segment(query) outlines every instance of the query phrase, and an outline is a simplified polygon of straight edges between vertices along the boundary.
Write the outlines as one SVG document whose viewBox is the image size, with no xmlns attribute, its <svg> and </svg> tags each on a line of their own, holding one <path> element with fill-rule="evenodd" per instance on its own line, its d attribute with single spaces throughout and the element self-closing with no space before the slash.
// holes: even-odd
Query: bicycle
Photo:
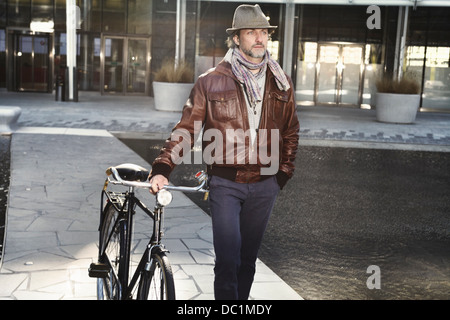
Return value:
<svg viewBox="0 0 450 320">
<path fill-rule="evenodd" d="M 167 185 L 156 194 L 156 203 L 154 209 L 150 210 L 135 194 L 135 188 L 150 189 L 151 185 L 147 180 L 150 172 L 144 168 L 134 164 L 122 164 L 106 170 L 107 177 L 102 191 L 99 230 L 99 249 L 98 262 L 90 264 L 88 276 L 97 278 L 97 299 L 102 300 L 125 300 L 129 299 L 148 300 L 175 300 L 175 285 L 172 271 L 169 260 L 166 254 L 168 251 L 162 243 L 163 229 L 164 208 L 173 200 L 170 191 L 195 192 L 204 192 L 207 196 L 207 174 L 201 170 L 195 176 L 199 183 L 196 187 L 173 186 Z M 153 220 L 153 233 L 130 281 L 130 261 L 133 230 L 133 218 L 138 207 Z M 107 189 L 110 184 L 128 187 L 128 191 L 122 192 Z"/>
</svg>

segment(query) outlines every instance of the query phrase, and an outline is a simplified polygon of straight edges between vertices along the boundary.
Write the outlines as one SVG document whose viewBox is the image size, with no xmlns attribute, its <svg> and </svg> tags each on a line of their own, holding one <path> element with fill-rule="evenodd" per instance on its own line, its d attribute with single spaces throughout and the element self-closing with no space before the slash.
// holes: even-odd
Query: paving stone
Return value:
<svg viewBox="0 0 450 320">
<path fill-rule="evenodd" d="M 80 103 L 54 103 L 52 95 L 21 94 L 1 92 L 1 104 L 13 104 L 22 107 L 22 114 L 18 122 L 19 128 L 13 135 L 11 147 L 12 156 L 10 198 L 8 209 L 8 229 L 5 254 L 0 275 L 0 298 L 25 299 L 96 299 L 96 280 L 87 277 L 87 266 L 97 257 L 96 244 L 98 240 L 99 200 L 107 166 L 130 162 L 149 167 L 147 163 L 111 135 L 111 132 L 128 137 L 165 139 L 179 118 L 181 113 L 155 112 L 151 97 L 107 97 L 80 91 Z M 438 118 L 432 114 L 419 113 L 415 125 L 397 125 L 375 122 L 374 110 L 302 107 L 298 111 L 301 126 L 299 143 L 304 144 L 377 148 L 404 148 L 450 152 L 450 115 L 441 114 Z M 174 195 L 174 201 L 166 210 L 166 241 L 176 280 L 178 298 L 191 299 L 213 299 L 213 254 L 210 218 L 184 195 L 179 193 Z M 254 286 L 251 293 L 251 299 L 302 299 L 267 267 L 258 260 Z M 140 217 L 136 229 L 135 253 L 141 253 L 145 248 L 149 230 Z M 123 105 L 127 105 L 127 113 L 123 114 Z"/>
</svg>

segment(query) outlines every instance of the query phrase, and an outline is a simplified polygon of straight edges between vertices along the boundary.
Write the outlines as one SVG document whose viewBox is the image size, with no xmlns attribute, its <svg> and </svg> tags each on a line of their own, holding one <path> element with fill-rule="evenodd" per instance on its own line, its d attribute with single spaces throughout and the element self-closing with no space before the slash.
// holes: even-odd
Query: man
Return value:
<svg viewBox="0 0 450 320">
<path fill-rule="evenodd" d="M 297 151 L 299 126 L 291 81 L 269 54 L 267 48 L 270 32 L 277 26 L 271 26 L 258 5 L 241 5 L 235 10 L 232 27 L 228 29 L 230 49 L 223 60 L 215 67 L 199 77 L 183 110 L 182 117 L 159 155 L 153 163 L 150 178 L 153 194 L 167 184 L 170 173 L 174 167 L 174 153 L 179 152 L 179 136 L 175 137 L 175 132 L 188 132 L 184 139 L 190 141 L 190 148 L 194 142 L 196 123 L 203 127 L 203 151 L 209 177 L 209 193 L 215 255 L 215 271 L 214 291 L 216 299 L 248 299 L 254 276 L 257 255 L 269 217 L 279 191 L 293 174 L 295 156 Z M 205 154 L 208 149 L 211 157 Z"/>
</svg>

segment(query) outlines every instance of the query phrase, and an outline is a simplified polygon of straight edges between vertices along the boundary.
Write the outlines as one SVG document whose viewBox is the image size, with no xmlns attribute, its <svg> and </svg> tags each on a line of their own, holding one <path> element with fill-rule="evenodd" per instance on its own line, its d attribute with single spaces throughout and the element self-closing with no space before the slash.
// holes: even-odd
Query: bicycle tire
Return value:
<svg viewBox="0 0 450 320">
<path fill-rule="evenodd" d="M 175 300 L 175 287 L 173 275 L 169 260 L 165 253 L 163 251 L 159 251 L 152 254 L 152 263 L 149 271 L 143 271 L 140 278 L 138 290 L 138 300 Z"/>
<path fill-rule="evenodd" d="M 99 278 L 97 282 L 97 298 L 100 300 L 120 300 L 122 297 L 122 286 L 120 282 L 120 276 L 125 268 L 125 263 L 123 258 L 127 253 L 127 247 L 125 244 L 126 233 L 128 229 L 126 220 L 116 221 L 119 219 L 120 213 L 112 203 L 107 203 L 102 214 L 102 222 L 100 228 L 99 251 L 99 262 L 109 265 L 111 269 L 108 276 L 104 278 Z M 110 236 L 109 242 L 107 241 Z"/>
</svg>

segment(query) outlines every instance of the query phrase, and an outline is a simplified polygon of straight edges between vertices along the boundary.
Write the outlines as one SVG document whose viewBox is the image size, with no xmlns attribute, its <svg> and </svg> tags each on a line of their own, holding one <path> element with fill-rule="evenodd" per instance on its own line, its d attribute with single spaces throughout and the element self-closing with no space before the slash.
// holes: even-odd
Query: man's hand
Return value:
<svg viewBox="0 0 450 320">
<path fill-rule="evenodd" d="M 170 184 L 169 183 L 167 178 L 162 175 L 155 175 L 150 181 L 150 182 L 152 185 L 150 192 L 153 194 L 155 194 L 166 185 Z"/>
</svg>

